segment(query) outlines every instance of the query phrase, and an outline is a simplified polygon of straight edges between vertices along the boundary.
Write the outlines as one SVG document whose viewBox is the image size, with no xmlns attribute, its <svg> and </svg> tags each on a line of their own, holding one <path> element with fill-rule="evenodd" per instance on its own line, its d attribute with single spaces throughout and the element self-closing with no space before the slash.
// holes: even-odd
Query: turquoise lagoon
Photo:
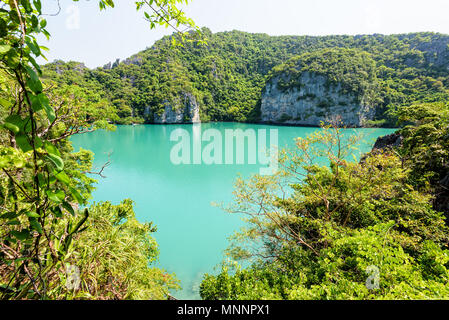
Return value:
<svg viewBox="0 0 449 320">
<path fill-rule="evenodd" d="M 170 158 L 171 150 L 177 143 L 170 140 L 172 132 L 179 129 L 185 129 L 193 137 L 209 129 L 216 129 L 225 137 L 225 129 L 256 129 L 278 130 L 278 147 L 293 147 L 295 137 L 305 137 L 320 128 L 276 126 L 232 123 L 212 123 L 196 125 L 160 125 L 118 126 L 115 132 L 98 131 L 72 138 L 75 150 L 82 148 L 92 150 L 95 154 L 95 166 L 100 167 L 110 158 L 111 163 L 104 172 L 106 178 L 100 179 L 93 196 L 95 201 L 110 201 L 116 204 L 129 197 L 135 201 L 135 210 L 139 220 L 143 222 L 152 221 L 159 228 L 155 236 L 160 248 L 160 259 L 158 265 L 169 272 L 174 272 L 181 281 L 182 290 L 172 294 L 179 299 L 199 299 L 198 289 L 204 273 L 214 273 L 216 267 L 223 259 L 223 252 L 228 244 L 227 238 L 242 225 L 241 216 L 226 213 L 211 203 L 230 203 L 232 199 L 233 184 L 238 175 L 245 177 L 258 173 L 261 165 L 246 164 L 240 165 L 173 164 Z M 347 133 L 364 136 L 359 147 L 361 152 L 366 152 L 371 149 L 377 137 L 392 133 L 393 129 L 347 129 Z"/>
</svg>

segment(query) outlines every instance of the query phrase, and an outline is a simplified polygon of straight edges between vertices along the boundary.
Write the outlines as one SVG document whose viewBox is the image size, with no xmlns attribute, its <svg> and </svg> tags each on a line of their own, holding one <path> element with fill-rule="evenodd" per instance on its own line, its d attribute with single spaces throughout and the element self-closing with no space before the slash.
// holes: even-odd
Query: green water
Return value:
<svg viewBox="0 0 449 320">
<path fill-rule="evenodd" d="M 169 140 L 173 130 L 183 128 L 193 135 L 211 128 L 216 129 L 224 134 L 224 129 L 278 129 L 279 147 L 292 146 L 294 137 L 303 137 L 319 129 L 300 127 L 280 127 L 248 124 L 218 123 L 219 124 L 180 125 L 119 126 L 115 132 L 100 131 L 77 136 L 72 139 L 76 151 L 80 147 L 91 150 L 95 153 L 95 165 L 100 166 L 107 161 L 110 153 L 111 164 L 103 173 L 108 177 L 100 180 L 94 195 L 94 201 L 110 201 L 116 204 L 127 197 L 133 199 L 136 204 L 135 210 L 139 220 L 143 222 L 152 221 L 158 226 L 158 232 L 154 235 L 160 246 L 160 260 L 159 265 L 169 272 L 174 272 L 181 281 L 183 290 L 173 293 L 178 299 L 199 299 L 198 288 L 204 273 L 214 273 L 214 267 L 222 261 L 223 251 L 227 246 L 227 238 L 242 225 L 241 217 L 228 214 L 211 205 L 211 201 L 228 203 L 232 200 L 233 183 L 237 175 L 247 176 L 259 172 L 261 165 L 174 165 L 170 160 L 170 151 L 176 143 Z M 360 147 L 362 153 L 370 150 L 377 137 L 394 132 L 389 129 L 353 129 L 349 132 L 364 135 L 363 143 Z"/>
</svg>

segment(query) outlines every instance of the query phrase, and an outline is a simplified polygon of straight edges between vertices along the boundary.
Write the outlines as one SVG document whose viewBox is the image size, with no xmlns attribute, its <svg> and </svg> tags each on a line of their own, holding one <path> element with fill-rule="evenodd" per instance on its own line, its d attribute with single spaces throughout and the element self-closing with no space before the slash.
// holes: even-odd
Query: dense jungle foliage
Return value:
<svg viewBox="0 0 449 320">
<path fill-rule="evenodd" d="M 303 55 L 306 60 L 315 59 L 327 63 L 310 66 L 311 70 L 331 77 L 330 81 L 343 80 L 353 90 L 372 86 L 371 80 L 377 78 L 376 95 L 370 98 L 376 110 L 375 126 L 395 126 L 397 119 L 396 112 L 399 107 L 419 102 L 430 102 L 445 101 L 448 97 L 449 75 L 449 36 L 435 33 L 420 33 L 396 35 L 330 36 L 319 37 L 299 36 L 272 36 L 235 31 L 212 34 L 209 29 L 203 29 L 206 44 L 194 42 L 172 48 L 172 37 L 165 37 L 149 48 L 123 61 L 117 61 L 93 70 L 86 69 L 82 63 L 57 61 L 45 67 L 45 77 L 61 83 L 73 84 L 82 88 L 93 101 L 109 102 L 115 112 L 109 113 L 109 121 L 121 123 L 133 123 L 152 122 L 154 114 L 163 110 L 167 102 L 175 108 L 183 107 L 184 93 L 192 93 L 199 103 L 202 121 L 258 121 L 261 93 L 272 73 L 287 72 L 291 65 L 287 60 Z M 342 70 L 354 70 L 353 79 L 338 79 L 337 70 L 328 69 L 325 65 L 336 65 L 332 62 L 341 62 Z M 329 49 L 345 48 L 342 53 L 328 56 Z"/>
</svg>

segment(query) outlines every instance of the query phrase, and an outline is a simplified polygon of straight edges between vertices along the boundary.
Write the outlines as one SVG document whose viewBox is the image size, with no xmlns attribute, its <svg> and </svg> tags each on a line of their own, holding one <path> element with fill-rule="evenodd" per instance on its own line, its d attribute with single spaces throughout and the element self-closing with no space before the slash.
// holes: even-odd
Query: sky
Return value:
<svg viewBox="0 0 449 320">
<path fill-rule="evenodd" d="M 272 0 L 193 0 L 185 8 L 186 13 L 201 27 L 207 27 L 214 32 L 237 30 L 274 35 L 305 35 L 370 34 L 377 33 L 388 34 L 429 31 L 449 34 L 449 0 Z M 47 16 L 48 29 L 52 36 L 49 42 L 45 40 L 40 42 L 51 49 L 46 55 L 49 61 L 57 59 L 83 62 L 90 68 L 101 66 L 118 58 L 122 60 L 151 46 L 164 35 L 171 34 L 173 30 L 162 28 L 151 31 L 141 12 L 136 12 L 133 0 L 115 0 L 116 8 L 99 12 L 97 0 L 82 0 L 75 2 L 68 0 L 60 0 L 61 10 L 57 16 Z M 52 14 L 57 12 L 57 0 L 45 0 L 45 13 Z"/>
</svg>

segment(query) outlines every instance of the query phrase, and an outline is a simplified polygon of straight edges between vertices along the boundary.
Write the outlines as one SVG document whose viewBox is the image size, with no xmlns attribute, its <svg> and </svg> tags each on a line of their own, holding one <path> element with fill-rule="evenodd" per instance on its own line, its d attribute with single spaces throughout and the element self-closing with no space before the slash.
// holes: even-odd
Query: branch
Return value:
<svg viewBox="0 0 449 320">
<path fill-rule="evenodd" d="M 97 172 L 87 171 L 82 172 L 85 174 L 91 174 L 98 175 L 102 178 L 106 178 L 107 177 L 103 175 L 103 171 L 111 164 L 111 160 L 110 159 L 111 153 L 108 153 L 108 161 L 101 167 L 100 171 Z"/>
<path fill-rule="evenodd" d="M 13 183 L 14 184 L 16 185 L 28 200 L 32 202 L 33 200 L 23 188 L 19 184 L 5 169 L 2 169 L 5 174 L 10 178 Z"/>
</svg>

